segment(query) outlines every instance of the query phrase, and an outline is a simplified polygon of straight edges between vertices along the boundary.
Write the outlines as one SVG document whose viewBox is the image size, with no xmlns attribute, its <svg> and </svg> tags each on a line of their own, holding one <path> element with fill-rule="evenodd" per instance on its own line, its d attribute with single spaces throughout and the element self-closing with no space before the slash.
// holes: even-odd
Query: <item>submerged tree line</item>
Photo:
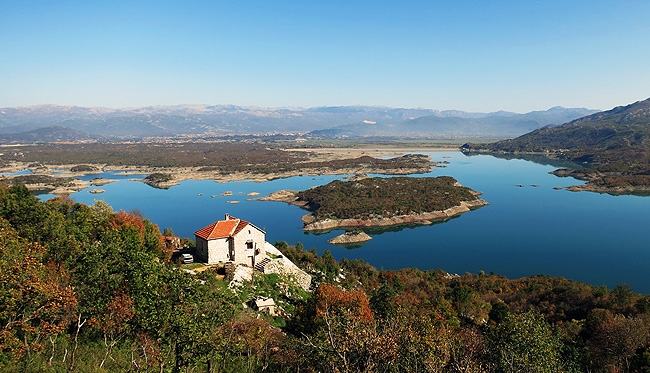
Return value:
<svg viewBox="0 0 650 373">
<path fill-rule="evenodd" d="M 539 276 L 513 280 L 490 273 L 451 275 L 442 271 L 400 270 L 378 270 L 360 260 L 335 261 L 329 252 L 318 255 L 315 251 L 277 241 L 276 246 L 293 261 L 314 276 L 312 293 L 306 293 L 281 276 L 256 274 L 253 281 L 233 290 L 213 269 L 190 275 L 175 264 L 158 227 L 137 212 L 115 212 L 104 201 L 88 206 L 64 197 L 41 202 L 22 185 L 0 186 L 0 372 L 117 372 L 478 372 L 650 372 L 650 297 L 634 293 L 628 286 L 596 287 L 555 277 Z M 261 314 L 243 305 L 257 295 L 272 296 L 282 308 L 278 315 Z"/>
</svg>

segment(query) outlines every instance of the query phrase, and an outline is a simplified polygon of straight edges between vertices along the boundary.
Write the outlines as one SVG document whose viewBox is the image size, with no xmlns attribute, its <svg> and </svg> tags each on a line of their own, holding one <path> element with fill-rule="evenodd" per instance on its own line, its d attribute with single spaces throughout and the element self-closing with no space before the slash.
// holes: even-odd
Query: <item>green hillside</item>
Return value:
<svg viewBox="0 0 650 373">
<path fill-rule="evenodd" d="M 90 207 L 62 197 L 42 203 L 22 185 L 0 187 L 0 372 L 436 372 L 647 372 L 650 368 L 650 297 L 634 293 L 629 286 L 620 285 L 611 290 L 544 275 L 513 280 L 487 273 L 452 275 L 440 270 L 379 270 L 358 259 L 336 262 L 330 252 L 305 251 L 300 244 L 274 243 L 283 255 L 312 275 L 313 290 L 308 293 L 292 285 L 289 277 L 259 272 L 244 285 L 232 288 L 215 267 L 192 275 L 185 265 L 175 264 L 157 226 L 136 213 L 115 212 L 101 200 Z M 274 316 L 243 305 L 258 296 L 274 298 L 279 312 Z M 435 251 L 440 244 L 432 237 L 431 248 Z M 394 247 L 398 256 L 405 247 Z"/>
<path fill-rule="evenodd" d="M 289 277 L 258 272 L 251 281 L 232 288 L 215 267 L 193 275 L 174 262 L 157 226 L 136 213 L 115 212 L 103 201 L 87 207 L 64 197 L 41 202 L 22 185 L 0 186 L 0 372 L 458 372 L 647 372 L 650 368 L 650 297 L 634 293 L 629 286 L 620 285 L 611 290 L 544 275 L 513 280 L 487 273 L 452 275 L 440 270 L 424 271 L 416 269 L 379 270 L 358 259 L 337 262 L 327 250 L 319 257 L 315 250 L 305 251 L 300 244 L 275 243 L 285 256 L 312 275 L 313 288 L 310 294 L 292 285 Z M 279 312 L 274 316 L 243 305 L 258 296 L 274 298 Z M 432 250 L 440 249 L 433 237 Z"/>
</svg>

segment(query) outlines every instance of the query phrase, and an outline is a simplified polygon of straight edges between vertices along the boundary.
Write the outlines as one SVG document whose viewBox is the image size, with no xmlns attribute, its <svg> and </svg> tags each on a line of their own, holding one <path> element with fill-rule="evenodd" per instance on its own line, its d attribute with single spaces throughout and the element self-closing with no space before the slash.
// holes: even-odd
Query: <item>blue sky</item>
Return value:
<svg viewBox="0 0 650 373">
<path fill-rule="evenodd" d="M 182 104 L 228 104 L 270 107 L 305 107 L 339 105 L 374 105 L 394 107 L 523 112 L 547 109 L 555 105 L 605 110 L 650 97 L 650 0 L 584 1 L 452 1 L 336 1 L 135 1 L 58 1 L 0 0 L 0 107 L 46 104 L 118 107 Z"/>
</svg>

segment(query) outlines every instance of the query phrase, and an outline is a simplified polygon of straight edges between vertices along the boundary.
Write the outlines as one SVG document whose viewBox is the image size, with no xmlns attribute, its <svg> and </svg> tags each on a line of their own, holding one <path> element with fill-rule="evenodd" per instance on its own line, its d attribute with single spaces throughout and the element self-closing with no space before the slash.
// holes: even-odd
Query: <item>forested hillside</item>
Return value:
<svg viewBox="0 0 650 373">
<path fill-rule="evenodd" d="M 648 162 L 649 158 L 644 156 L 640 160 L 638 155 L 645 154 L 650 150 L 650 99 L 621 107 L 617 107 L 608 111 L 597 113 L 571 121 L 561 126 L 538 129 L 514 139 L 505 140 L 476 147 L 478 149 L 485 149 L 494 151 L 515 152 L 563 152 L 564 156 L 573 159 L 585 158 L 596 163 L 605 163 L 614 161 L 641 162 Z"/>
<path fill-rule="evenodd" d="M 103 201 L 87 207 L 64 197 L 41 202 L 22 185 L 0 187 L 0 371 L 7 372 L 204 372 L 647 372 L 650 368 L 650 297 L 636 294 L 623 284 L 612 290 L 545 276 L 512 280 L 490 273 L 451 275 L 441 271 L 400 270 L 383 272 L 359 260 L 336 262 L 327 250 L 323 255 L 281 242 L 274 244 L 289 258 L 314 276 L 314 288 L 310 295 L 291 287 L 278 275 L 257 274 L 252 282 L 234 291 L 211 269 L 196 275 L 187 274 L 171 261 L 172 252 L 165 247 L 159 228 L 136 212 L 115 212 Z M 260 314 L 241 305 L 257 295 L 274 296 L 282 308 L 278 317 Z"/>
</svg>

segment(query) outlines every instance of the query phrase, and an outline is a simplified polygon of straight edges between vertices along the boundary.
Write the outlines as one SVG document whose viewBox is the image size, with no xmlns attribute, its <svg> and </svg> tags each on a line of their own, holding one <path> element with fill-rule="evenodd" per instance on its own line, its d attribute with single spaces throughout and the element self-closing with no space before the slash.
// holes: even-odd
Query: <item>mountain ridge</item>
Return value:
<svg viewBox="0 0 650 373">
<path fill-rule="evenodd" d="M 554 108 L 522 114 L 508 112 L 480 113 L 455 110 L 437 110 L 422 108 L 394 108 L 378 106 L 327 106 L 307 108 L 294 108 L 288 107 L 270 108 L 229 105 L 185 104 L 181 105 L 161 105 L 127 108 L 119 108 L 48 105 L 37 105 L 24 107 L 0 108 L 0 134 L 16 134 L 56 125 L 104 139 L 136 139 L 145 137 L 254 135 L 291 134 L 321 138 L 406 137 L 456 138 L 465 136 L 495 139 L 515 136 L 546 125 L 558 125 L 596 111 L 582 108 Z M 371 122 L 375 124 L 374 129 L 367 125 Z"/>
<path fill-rule="evenodd" d="M 527 153 L 568 151 L 582 153 L 606 152 L 620 148 L 629 148 L 629 150 L 650 150 L 650 98 L 624 106 L 618 106 L 610 110 L 591 114 L 568 122 L 560 126 L 540 128 L 515 138 L 484 145 L 474 145 L 475 150 L 499 151 L 512 153 L 521 152 Z"/>
<path fill-rule="evenodd" d="M 650 193 L 650 97 L 648 99 L 579 118 L 557 127 L 541 128 L 513 139 L 504 140 L 489 144 L 465 144 L 460 148 L 464 153 L 481 152 L 488 152 L 506 154 L 530 154 L 541 153 L 554 158 L 572 161 L 584 165 L 582 169 L 560 169 L 552 172 L 559 176 L 570 176 L 588 182 L 583 185 L 571 187 L 571 190 L 585 190 L 615 194 L 641 193 L 645 194 Z"/>
</svg>

